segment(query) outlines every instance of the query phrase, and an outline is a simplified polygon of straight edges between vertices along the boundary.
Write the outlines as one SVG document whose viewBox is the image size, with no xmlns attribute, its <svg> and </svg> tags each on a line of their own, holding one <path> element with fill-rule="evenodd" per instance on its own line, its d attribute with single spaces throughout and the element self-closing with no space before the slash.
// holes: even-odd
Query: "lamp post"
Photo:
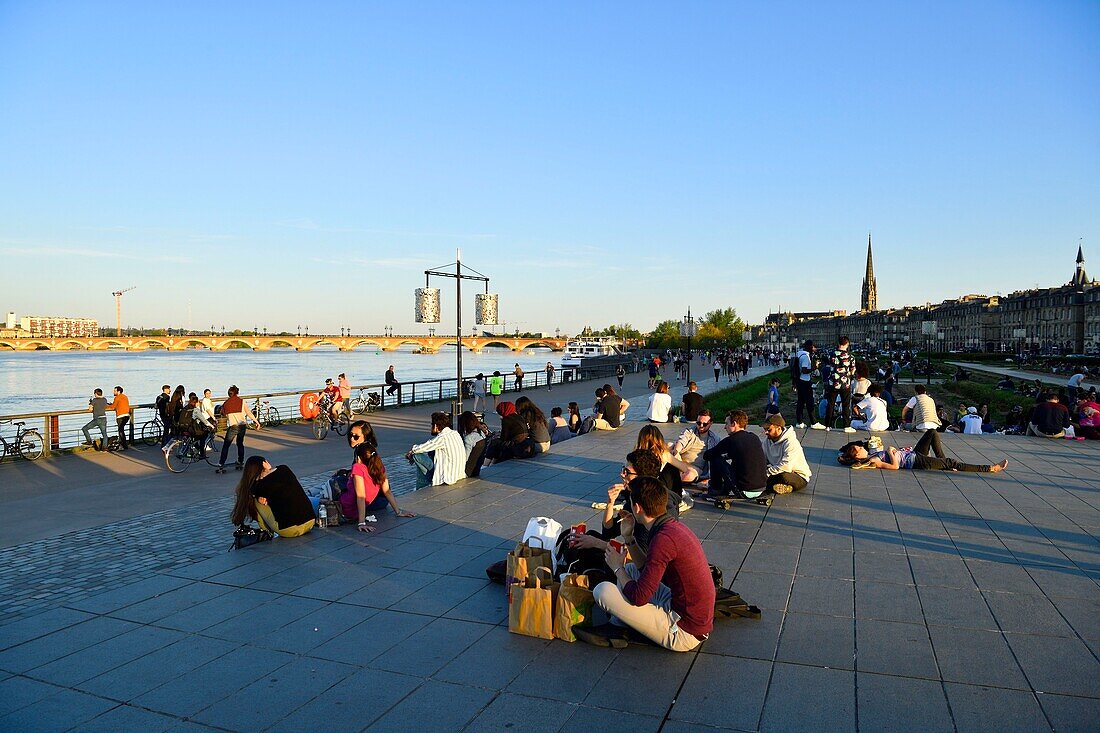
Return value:
<svg viewBox="0 0 1100 733">
<path fill-rule="evenodd" d="M 690 306 L 680 328 L 681 336 L 686 337 L 687 341 L 686 380 L 689 384 L 691 380 L 690 376 L 692 357 L 691 340 L 696 332 L 696 325 L 691 313 Z"/>
<path fill-rule="evenodd" d="M 470 274 L 464 274 L 460 251 L 456 251 L 456 260 L 453 272 L 440 269 L 424 271 L 425 279 L 425 287 L 416 289 L 415 320 L 419 323 L 440 323 L 440 290 L 430 286 L 430 278 L 434 276 L 454 279 L 456 283 L 456 388 L 457 396 L 455 417 L 462 412 L 463 399 L 462 348 L 462 324 L 461 281 L 466 280 L 485 282 L 485 292 L 475 295 L 475 322 L 479 325 L 493 325 L 497 324 L 498 304 L 498 296 L 488 292 L 489 278 L 469 267 L 464 267 Z"/>
</svg>

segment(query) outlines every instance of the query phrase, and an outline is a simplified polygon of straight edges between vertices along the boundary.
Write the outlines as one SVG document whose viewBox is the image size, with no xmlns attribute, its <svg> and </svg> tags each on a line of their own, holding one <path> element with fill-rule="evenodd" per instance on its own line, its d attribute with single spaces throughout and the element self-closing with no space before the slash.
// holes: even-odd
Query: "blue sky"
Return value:
<svg viewBox="0 0 1100 733">
<path fill-rule="evenodd" d="M 626 321 L 646 330 L 664 318 L 731 305 L 752 322 L 777 309 L 858 308 L 867 232 L 873 231 L 880 307 L 920 303 L 972 292 L 993 293 L 1068 281 L 1080 238 L 1093 271 L 1100 272 L 1100 5 L 1093 2 L 900 3 L 194 3 L 0 2 L 0 310 L 115 318 L 111 289 L 136 285 L 123 301 L 126 324 L 187 326 L 206 326 L 378 330 L 414 332 L 412 296 L 425 268 L 452 262 L 456 246 L 470 265 L 491 276 L 509 327 L 549 331 Z M 452 286 L 446 282 L 444 321 L 453 324 Z"/>
</svg>

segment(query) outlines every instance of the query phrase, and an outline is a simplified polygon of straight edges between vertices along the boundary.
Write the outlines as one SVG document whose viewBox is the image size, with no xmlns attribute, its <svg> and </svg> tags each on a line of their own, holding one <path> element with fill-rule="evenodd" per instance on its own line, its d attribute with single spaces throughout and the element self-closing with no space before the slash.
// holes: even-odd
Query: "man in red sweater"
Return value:
<svg viewBox="0 0 1100 733">
<path fill-rule="evenodd" d="M 621 524 L 623 538 L 629 548 L 633 562 L 627 563 L 625 556 L 609 544 L 604 558 L 615 576 L 616 583 L 602 582 L 593 591 L 596 603 L 618 622 L 593 629 L 574 628 L 577 637 L 589 643 L 620 648 L 629 643 L 623 624 L 658 645 L 674 651 L 691 651 L 707 638 L 712 628 L 716 593 L 709 566 L 700 542 L 687 526 L 667 514 L 667 489 L 657 478 L 643 476 L 633 480 L 629 486 L 634 520 L 624 519 Z M 647 554 L 632 539 L 635 521 L 651 531 Z"/>
</svg>

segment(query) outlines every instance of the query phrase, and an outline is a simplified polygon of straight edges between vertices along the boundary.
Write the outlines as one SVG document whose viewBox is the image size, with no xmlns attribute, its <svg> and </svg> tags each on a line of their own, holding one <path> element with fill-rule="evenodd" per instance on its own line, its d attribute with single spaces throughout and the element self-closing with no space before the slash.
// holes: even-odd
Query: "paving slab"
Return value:
<svg viewBox="0 0 1100 733">
<path fill-rule="evenodd" d="M 763 609 L 761 620 L 719 621 L 710 639 L 694 652 L 677 656 L 648 646 L 611 650 L 509 634 L 505 590 L 488 582 L 484 567 L 504 557 L 532 515 L 552 515 L 564 523 L 598 518 L 590 503 L 602 499 L 636 437 L 644 395 L 636 394 L 625 428 L 567 441 L 540 458 L 490 466 L 479 480 L 402 494 L 401 503 L 421 516 L 399 522 L 383 511 L 372 535 L 342 526 L 227 553 L 229 495 L 201 495 L 133 521 L 112 521 L 51 535 L 0 549 L 0 688 L 0 730 L 297 730 L 323 721 L 330 730 L 463 730 L 550 731 L 596 729 L 678 732 L 736 730 L 1097 730 L 1100 710 L 1100 446 L 999 436 L 944 436 L 949 454 L 982 462 L 1009 455 L 1010 471 L 996 475 L 850 471 L 834 463 L 845 434 L 799 431 L 815 475 L 808 488 L 765 507 L 748 503 L 724 512 L 701 503 L 683 517 L 732 588 Z M 884 441 L 911 446 L 915 436 L 890 432 Z M 408 467 L 391 468 L 408 492 Z M 660 425 L 669 440 L 686 426 Z M 160 492 L 162 477 L 140 479 Z M 303 473 L 309 482 L 324 480 L 325 472 Z"/>
</svg>

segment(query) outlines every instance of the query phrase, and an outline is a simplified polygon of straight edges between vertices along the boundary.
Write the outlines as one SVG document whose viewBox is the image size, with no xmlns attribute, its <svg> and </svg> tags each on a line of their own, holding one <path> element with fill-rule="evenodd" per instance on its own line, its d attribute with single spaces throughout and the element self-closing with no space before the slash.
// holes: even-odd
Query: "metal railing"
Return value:
<svg viewBox="0 0 1100 733">
<path fill-rule="evenodd" d="M 15 421 L 25 421 L 27 429 L 37 429 L 44 438 L 44 453 L 71 451 L 84 443 L 83 426 L 91 420 L 92 414 L 86 410 L 77 410 L 25 413 L 0 416 L 0 434 L 13 445 L 16 431 Z M 413 405 L 454 400 L 458 395 L 457 380 L 450 378 L 403 382 L 392 394 L 388 394 L 390 385 L 379 383 L 351 386 L 351 399 L 357 398 L 359 390 L 364 390 L 365 394 L 376 393 L 382 398 L 379 409 L 384 410 Z M 320 389 L 299 389 L 297 390 L 248 394 L 239 396 L 254 411 L 256 400 L 267 401 L 278 410 L 281 422 L 302 421 L 298 404 L 303 394 L 318 393 Z M 558 369 L 554 372 L 554 385 L 613 376 L 618 363 L 601 363 L 595 366 Z M 131 404 L 130 419 L 127 429 L 129 440 L 140 442 L 144 425 L 158 418 L 154 403 Z M 547 386 L 546 373 L 541 371 L 526 373 L 523 380 L 524 390 Z M 108 437 L 117 436 L 115 413 L 107 412 Z M 516 392 L 514 373 L 503 374 L 506 392 Z M 472 398 L 471 387 L 474 375 L 462 378 L 467 387 L 464 399 Z M 90 432 L 94 440 L 102 437 L 96 427 Z M 217 405 L 225 401 L 225 396 L 213 399 Z M 220 418 L 218 427 L 224 430 L 224 418 Z"/>
</svg>

